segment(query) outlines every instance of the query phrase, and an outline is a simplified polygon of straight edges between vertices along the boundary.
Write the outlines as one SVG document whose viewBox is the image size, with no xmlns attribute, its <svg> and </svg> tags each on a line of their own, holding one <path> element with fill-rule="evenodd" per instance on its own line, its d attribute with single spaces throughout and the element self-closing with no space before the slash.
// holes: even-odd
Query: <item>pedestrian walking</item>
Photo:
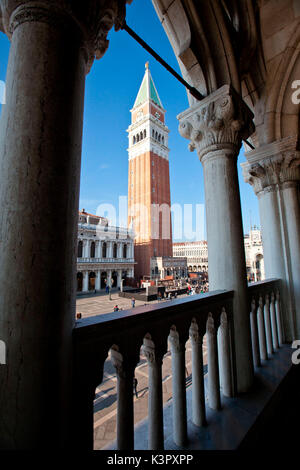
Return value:
<svg viewBox="0 0 300 470">
<path fill-rule="evenodd" d="M 138 381 L 135 376 L 133 379 L 133 388 L 136 398 L 138 398 L 138 394 L 137 389 Z"/>
<path fill-rule="evenodd" d="M 114 312 L 119 311 L 118 305 L 115 305 L 114 308 Z"/>
<path fill-rule="evenodd" d="M 132 308 L 135 308 L 135 299 L 133 298 L 132 297 L 131 302 Z"/>
</svg>

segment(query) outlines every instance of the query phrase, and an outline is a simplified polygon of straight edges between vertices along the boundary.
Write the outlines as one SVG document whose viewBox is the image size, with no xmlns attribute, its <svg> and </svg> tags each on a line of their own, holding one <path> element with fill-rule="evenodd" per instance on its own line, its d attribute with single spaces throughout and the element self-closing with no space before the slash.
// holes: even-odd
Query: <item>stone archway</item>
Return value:
<svg viewBox="0 0 300 470">
<path fill-rule="evenodd" d="M 77 275 L 77 292 L 81 292 L 83 287 L 83 276 L 82 272 L 78 272 Z"/>
<path fill-rule="evenodd" d="M 105 289 L 106 285 L 107 276 L 107 272 L 101 272 L 100 288 L 103 289 Z"/>
<path fill-rule="evenodd" d="M 117 283 L 118 275 L 117 271 L 113 271 L 112 274 L 111 278 L 112 278 L 113 281 L 112 286 L 113 288 L 117 287 Z"/>
<path fill-rule="evenodd" d="M 89 275 L 89 279 L 88 290 L 91 291 L 95 290 L 95 286 L 96 276 L 95 272 L 90 272 Z"/>
</svg>

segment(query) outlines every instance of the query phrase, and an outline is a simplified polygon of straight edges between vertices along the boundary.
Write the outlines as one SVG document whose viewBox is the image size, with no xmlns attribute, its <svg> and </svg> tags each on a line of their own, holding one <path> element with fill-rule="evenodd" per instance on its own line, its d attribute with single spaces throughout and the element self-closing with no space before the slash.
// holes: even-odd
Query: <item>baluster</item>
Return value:
<svg viewBox="0 0 300 470">
<path fill-rule="evenodd" d="M 220 395 L 220 389 L 219 374 L 218 361 L 217 338 L 216 332 L 214 324 L 214 320 L 211 313 L 209 313 L 206 326 L 207 338 L 207 347 L 208 369 L 208 377 L 209 399 L 209 404 L 210 408 L 215 409 L 220 409 L 221 404 Z"/>
<path fill-rule="evenodd" d="M 273 345 L 274 349 L 278 349 L 279 347 L 278 341 L 278 337 L 276 321 L 275 301 L 275 296 L 273 291 L 271 294 L 270 311 L 271 323 L 272 331 Z"/>
<path fill-rule="evenodd" d="M 183 446 L 187 440 L 187 421 L 186 400 L 185 367 L 185 342 L 180 341 L 178 333 L 175 329 L 171 329 L 169 339 L 171 345 L 172 361 L 172 379 L 173 401 L 173 434 L 174 442 L 179 446 Z"/>
<path fill-rule="evenodd" d="M 259 343 L 260 355 L 261 360 L 268 360 L 267 353 L 266 341 L 265 330 L 264 318 L 263 307 L 263 299 L 261 295 L 260 295 L 259 299 L 259 303 L 257 316 L 258 328 Z"/>
<path fill-rule="evenodd" d="M 283 345 L 284 340 L 283 338 L 283 334 L 281 318 L 280 298 L 280 293 L 278 289 L 276 292 L 276 300 L 275 304 L 276 318 L 278 333 L 279 346 Z"/>
<path fill-rule="evenodd" d="M 198 326 L 195 320 L 193 320 L 190 328 L 189 332 L 192 348 L 192 420 L 194 424 L 198 426 L 202 426 L 206 424 L 205 398 L 204 387 L 203 355 L 202 345 L 203 343 L 203 335 L 199 334 Z"/>
<path fill-rule="evenodd" d="M 123 356 L 116 349 L 111 349 L 111 356 L 112 362 L 116 370 L 117 380 L 117 450 L 134 450 L 134 418 L 133 395 L 133 381 L 136 362 L 127 360 L 124 360 Z"/>
<path fill-rule="evenodd" d="M 270 312 L 270 307 L 269 296 L 267 293 L 265 297 L 264 313 L 265 327 L 266 333 L 267 347 L 267 351 L 269 355 L 273 354 L 272 334 L 271 331 Z"/>
<path fill-rule="evenodd" d="M 232 383 L 231 362 L 231 357 L 229 335 L 229 329 L 227 315 L 225 310 L 223 307 L 220 320 L 220 327 L 218 333 L 218 349 L 220 365 L 220 380 L 222 392 L 226 397 L 233 397 Z"/>
<path fill-rule="evenodd" d="M 148 407 L 148 450 L 164 450 L 163 409 L 162 374 L 162 364 L 163 352 L 158 351 L 153 342 L 149 338 L 144 339 L 143 351 L 148 363 L 149 384 Z"/>
<path fill-rule="evenodd" d="M 252 349 L 253 355 L 254 367 L 259 367 L 261 366 L 260 355 L 259 346 L 258 331 L 257 318 L 256 303 L 254 298 L 253 297 L 251 304 L 250 322 L 251 326 Z"/>
</svg>

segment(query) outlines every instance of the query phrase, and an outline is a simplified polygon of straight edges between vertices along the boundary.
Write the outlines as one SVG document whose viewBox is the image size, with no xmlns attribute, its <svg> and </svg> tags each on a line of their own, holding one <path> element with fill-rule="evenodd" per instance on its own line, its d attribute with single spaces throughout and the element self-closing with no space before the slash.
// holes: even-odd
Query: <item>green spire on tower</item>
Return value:
<svg viewBox="0 0 300 470">
<path fill-rule="evenodd" d="M 140 105 L 149 100 L 153 101 L 158 106 L 163 109 L 163 107 L 157 91 L 152 78 L 149 68 L 149 64 L 150 63 L 146 62 L 145 67 L 146 68 L 144 77 L 142 82 L 136 99 L 134 104 L 134 108 Z"/>
</svg>

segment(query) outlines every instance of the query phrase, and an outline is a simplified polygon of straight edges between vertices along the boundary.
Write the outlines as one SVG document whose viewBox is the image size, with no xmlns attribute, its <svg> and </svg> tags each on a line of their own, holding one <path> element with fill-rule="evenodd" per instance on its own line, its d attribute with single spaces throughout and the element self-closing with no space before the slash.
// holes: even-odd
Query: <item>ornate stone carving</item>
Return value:
<svg viewBox="0 0 300 470">
<path fill-rule="evenodd" d="M 190 140 L 189 146 L 190 151 L 197 150 L 200 160 L 208 152 L 215 150 L 223 149 L 227 147 L 233 150 L 237 154 L 241 144 L 242 139 L 245 139 L 254 132 L 254 126 L 252 122 L 253 114 L 237 93 L 229 86 L 229 85 L 225 85 L 198 103 L 182 113 L 178 116 L 179 122 L 179 131 L 182 136 Z"/>
<path fill-rule="evenodd" d="M 26 22 L 45 22 L 53 26 L 66 28 L 72 26 L 79 29 L 83 40 L 83 47 L 86 52 L 87 68 L 89 70 L 95 58 L 98 59 L 102 57 L 107 50 L 109 42 L 107 36 L 110 29 L 114 26 L 116 30 L 119 30 L 125 18 L 126 8 L 126 0 L 86 0 L 81 2 L 77 2 L 73 0 L 48 0 L 30 1 L 8 0 L 1 2 L 0 19 L 0 27 L 10 38 L 18 26 Z"/>
<path fill-rule="evenodd" d="M 265 145 L 246 154 L 248 162 L 242 164 L 244 180 L 253 186 L 255 193 L 258 194 L 263 191 L 265 192 L 275 190 L 278 185 L 284 188 L 295 185 L 300 179 L 300 151 L 298 149 L 298 137 L 290 137 L 277 142 Z"/>
</svg>

